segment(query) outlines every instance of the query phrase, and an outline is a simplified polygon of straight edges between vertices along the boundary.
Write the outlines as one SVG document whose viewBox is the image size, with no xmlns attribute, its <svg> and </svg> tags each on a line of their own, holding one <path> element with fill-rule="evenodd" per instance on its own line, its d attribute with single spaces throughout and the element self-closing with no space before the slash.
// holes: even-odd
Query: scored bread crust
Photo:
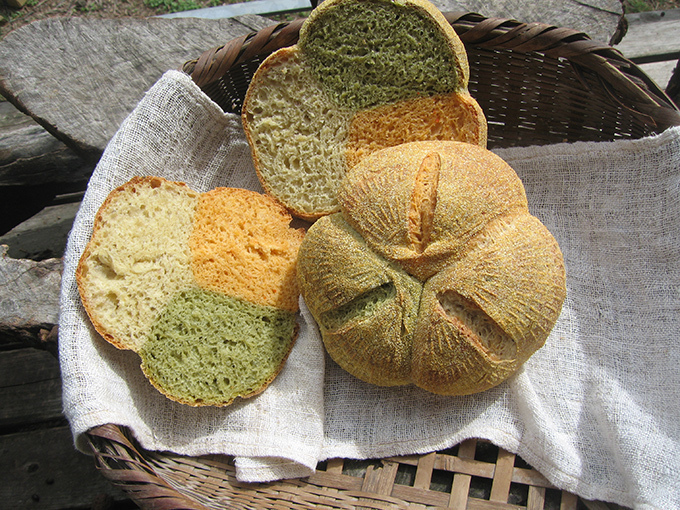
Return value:
<svg viewBox="0 0 680 510">
<path fill-rule="evenodd" d="M 530 214 L 523 184 L 509 165 L 488 150 L 463 142 L 412 142 L 376 152 L 354 167 L 345 178 L 339 197 L 342 212 L 319 219 L 309 230 L 299 252 L 298 278 L 302 295 L 319 326 L 326 349 L 337 364 L 362 381 L 384 386 L 414 384 L 430 392 L 445 395 L 464 395 L 487 390 L 510 377 L 544 344 L 558 318 L 566 295 L 565 265 L 557 241 L 538 219 Z"/>
<path fill-rule="evenodd" d="M 76 270 L 76 281 L 83 305 L 95 330 L 107 341 L 119 349 L 133 350 L 141 357 L 141 370 L 155 388 L 170 399 L 192 406 L 225 406 L 239 398 L 247 398 L 263 392 L 282 370 L 297 338 L 298 326 L 295 319 L 299 295 L 295 274 L 297 252 L 305 231 L 289 226 L 292 218 L 286 210 L 266 195 L 243 189 L 217 188 L 205 193 L 196 193 L 184 183 L 153 177 L 135 177 L 109 194 L 95 216 L 92 236 L 82 255 Z M 214 378 L 214 384 L 195 377 L 182 377 L 184 368 Z M 248 363 L 248 355 L 257 360 L 257 370 Z M 213 361 L 210 352 L 219 353 Z"/>
</svg>

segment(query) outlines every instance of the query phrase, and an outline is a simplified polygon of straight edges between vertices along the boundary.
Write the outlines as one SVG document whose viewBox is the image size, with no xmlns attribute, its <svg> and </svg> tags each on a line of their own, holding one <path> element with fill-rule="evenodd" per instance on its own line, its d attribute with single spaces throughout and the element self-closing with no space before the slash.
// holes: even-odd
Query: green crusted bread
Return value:
<svg viewBox="0 0 680 510">
<path fill-rule="evenodd" d="M 76 279 L 83 304 L 97 332 L 116 347 L 135 351 L 140 356 L 142 370 L 153 385 L 170 399 L 192 406 L 225 406 L 238 397 L 247 398 L 264 390 L 281 370 L 296 339 L 297 331 L 298 290 L 295 277 L 297 252 L 303 237 L 303 232 L 290 228 L 291 217 L 280 205 L 264 195 L 242 189 L 218 188 L 206 193 L 197 193 L 184 184 L 155 177 L 136 177 L 110 193 L 97 214 L 92 236 L 79 262 Z"/>
<path fill-rule="evenodd" d="M 302 26 L 298 44 L 274 52 L 261 65 L 251 81 L 242 110 L 243 126 L 251 148 L 256 171 L 265 191 L 281 203 L 295 216 L 309 221 L 338 210 L 337 194 L 340 183 L 347 171 L 368 155 L 380 149 L 418 140 L 456 140 L 486 146 L 487 125 L 482 110 L 468 92 L 469 67 L 464 46 L 442 14 L 427 0 L 328 0 L 314 10 Z"/>
<path fill-rule="evenodd" d="M 310 227 L 300 248 L 297 269 L 301 294 L 317 322 L 328 353 L 342 368 L 363 381 L 382 386 L 414 385 L 441 395 L 464 395 L 484 391 L 508 379 L 545 342 L 559 316 L 566 293 L 565 267 L 558 244 L 546 227 L 529 212 L 524 188 L 513 168 L 485 148 L 459 142 L 425 141 L 409 143 L 375 152 L 349 171 L 339 191 L 340 212 L 320 218 Z"/>
</svg>

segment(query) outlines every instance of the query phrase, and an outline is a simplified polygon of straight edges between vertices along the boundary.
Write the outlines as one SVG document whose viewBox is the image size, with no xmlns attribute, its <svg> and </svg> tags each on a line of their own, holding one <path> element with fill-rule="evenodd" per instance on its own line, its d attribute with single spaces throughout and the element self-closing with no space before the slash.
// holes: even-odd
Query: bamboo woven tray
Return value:
<svg viewBox="0 0 680 510">
<path fill-rule="evenodd" d="M 516 456 L 483 441 L 469 440 L 449 450 L 424 455 L 363 461 L 335 459 L 319 464 L 317 473 L 308 478 L 263 484 L 247 484 L 236 481 L 232 458 L 223 455 L 194 458 L 141 450 L 126 430 L 113 424 L 92 429 L 87 435 L 99 469 L 115 484 L 124 489 L 137 504 L 146 509 L 268 508 L 415 508 L 446 507 L 476 509 L 597 509 L 621 507 L 585 501 L 551 486 L 546 479 Z M 484 109 L 489 125 L 489 148 L 581 141 L 606 141 L 625 138 L 641 138 L 680 124 L 680 111 L 647 75 L 614 48 L 591 40 L 583 33 L 539 23 L 525 24 L 513 20 L 488 18 L 472 13 L 444 13 L 466 46 L 471 69 L 470 92 Z M 275 50 L 296 43 L 302 19 L 269 27 L 207 51 L 181 69 L 226 112 L 239 113 L 250 79 L 262 60 Z"/>
</svg>

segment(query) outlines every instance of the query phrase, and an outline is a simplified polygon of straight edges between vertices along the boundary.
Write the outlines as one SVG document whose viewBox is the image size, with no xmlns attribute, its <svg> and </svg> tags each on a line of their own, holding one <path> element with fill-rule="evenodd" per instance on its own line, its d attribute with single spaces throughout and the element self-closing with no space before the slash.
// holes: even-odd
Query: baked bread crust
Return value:
<svg viewBox="0 0 680 510">
<path fill-rule="evenodd" d="M 351 170 L 344 181 L 339 196 L 342 212 L 319 219 L 309 230 L 299 252 L 298 279 L 303 298 L 317 321 L 328 353 L 344 369 L 368 383 L 389 386 L 412 383 L 431 392 L 446 395 L 463 395 L 487 390 L 512 376 L 545 342 L 559 316 L 566 293 L 565 267 L 558 244 L 544 225 L 529 212 L 523 185 L 510 166 L 491 152 L 469 143 L 435 142 L 411 142 L 374 153 Z"/>
<path fill-rule="evenodd" d="M 305 232 L 290 227 L 291 217 L 285 209 L 265 195 L 242 189 L 218 188 L 206 193 L 197 193 L 183 183 L 169 181 L 159 177 L 135 177 L 110 193 L 96 215 L 91 239 L 83 253 L 76 271 L 76 281 L 84 307 L 96 331 L 108 342 L 120 349 L 129 349 L 140 355 L 142 370 L 151 383 L 168 398 L 192 406 L 228 406 L 236 397 L 247 398 L 263 391 L 281 371 L 297 337 L 296 315 L 299 295 L 295 274 L 296 256 Z"/>
</svg>

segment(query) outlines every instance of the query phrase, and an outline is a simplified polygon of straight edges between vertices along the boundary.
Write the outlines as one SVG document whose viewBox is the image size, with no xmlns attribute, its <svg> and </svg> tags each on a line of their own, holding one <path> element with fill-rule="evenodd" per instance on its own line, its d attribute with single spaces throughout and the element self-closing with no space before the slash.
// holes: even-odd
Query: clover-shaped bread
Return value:
<svg viewBox="0 0 680 510">
<path fill-rule="evenodd" d="M 566 293 L 564 264 L 558 244 L 546 227 L 529 212 L 524 187 L 514 170 L 499 157 L 479 146 L 458 142 L 411 142 L 372 153 L 348 173 L 339 191 L 340 212 L 321 218 L 311 226 L 301 246 L 298 259 L 298 280 L 304 300 L 317 321 L 328 353 L 340 366 L 361 380 L 383 386 L 414 384 L 436 394 L 461 395 L 484 391 L 509 378 L 546 340 L 559 316 Z"/>
<path fill-rule="evenodd" d="M 83 305 L 96 331 L 113 346 L 139 353 L 143 373 L 158 390 L 170 399 L 192 406 L 226 406 L 237 398 L 250 397 L 264 390 L 280 372 L 297 338 L 296 314 L 299 294 L 296 282 L 295 260 L 304 232 L 290 228 L 291 216 L 270 197 L 245 189 L 217 188 L 205 193 L 194 192 L 186 184 L 152 176 L 135 177 L 109 194 L 96 215 L 92 235 L 77 266 L 76 279 Z"/>
<path fill-rule="evenodd" d="M 487 124 L 481 108 L 468 92 L 469 67 L 464 46 L 441 12 L 426 0 L 327 0 L 312 12 L 301 28 L 298 44 L 274 52 L 262 63 L 250 83 L 242 109 L 243 127 L 250 145 L 256 171 L 264 190 L 285 206 L 294 216 L 309 220 L 338 211 L 337 194 L 341 181 L 348 169 L 376 150 L 415 140 L 457 140 L 486 146 Z"/>
</svg>

